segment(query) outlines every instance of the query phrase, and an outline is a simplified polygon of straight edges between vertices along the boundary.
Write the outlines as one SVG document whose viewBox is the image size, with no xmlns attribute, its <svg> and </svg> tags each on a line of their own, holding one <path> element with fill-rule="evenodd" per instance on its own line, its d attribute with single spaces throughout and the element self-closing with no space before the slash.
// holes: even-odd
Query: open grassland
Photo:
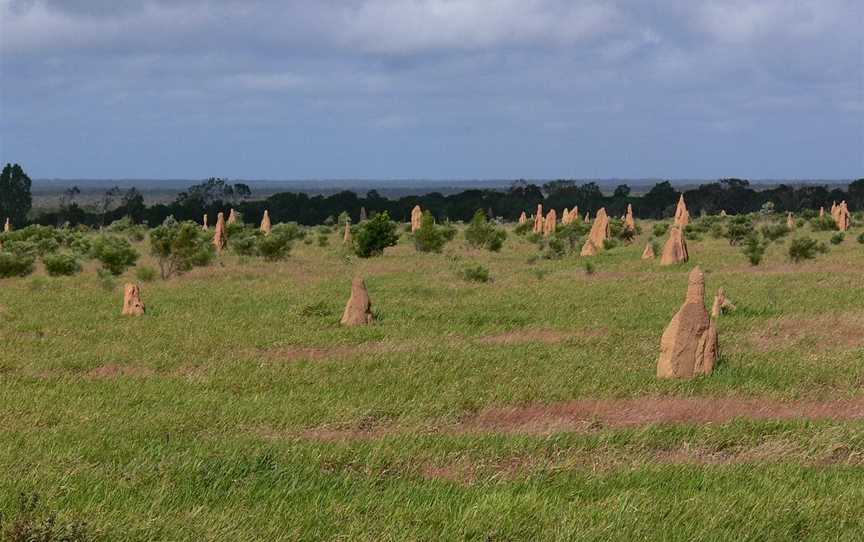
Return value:
<svg viewBox="0 0 864 542">
<path fill-rule="evenodd" d="M 642 222 L 645 233 L 634 242 L 593 257 L 594 273 L 586 273 L 581 257 L 528 262 L 537 248 L 511 233 L 501 253 L 468 250 L 459 235 L 441 254 L 417 254 L 407 237 L 382 257 L 365 260 L 345 256 L 334 233 L 329 248 L 298 243 L 288 261 L 273 263 L 226 254 L 215 264 L 169 280 L 142 284 L 146 317 L 121 318 L 122 278 L 113 288 L 88 268 L 78 277 L 50 278 L 42 274 L 0 281 L 0 505 L 5 521 L 19 517 L 19 493 L 40 495 L 40 510 L 56 512 L 59 523 L 83 520 L 94 539 L 119 540 L 861 540 L 864 524 L 864 250 L 854 229 L 828 253 L 798 265 L 787 262 L 785 241 L 771 245 L 761 266 L 750 267 L 739 248 L 709 237 L 689 243 L 691 262 L 666 268 L 639 259 L 651 226 Z M 659 381 L 654 377 L 660 334 L 683 301 L 688 271 L 697 263 L 705 271 L 708 294 L 723 286 L 738 309 L 720 318 L 721 361 L 714 375 L 690 381 Z M 346 329 L 337 325 L 354 275 L 365 276 L 378 322 L 372 327 Z M 487 266 L 494 280 L 486 285 L 464 281 L 458 271 L 474 261 Z"/>
</svg>

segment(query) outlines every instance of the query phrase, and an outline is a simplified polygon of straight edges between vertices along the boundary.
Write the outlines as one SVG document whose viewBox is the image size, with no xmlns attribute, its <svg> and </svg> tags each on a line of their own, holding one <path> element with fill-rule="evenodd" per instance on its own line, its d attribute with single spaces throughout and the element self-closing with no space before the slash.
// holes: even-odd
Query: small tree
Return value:
<svg viewBox="0 0 864 542">
<path fill-rule="evenodd" d="M 383 255 L 385 248 L 395 245 L 398 241 L 399 235 L 396 233 L 397 225 L 391 221 L 387 211 L 383 211 L 370 219 L 364 222 L 359 226 L 355 240 L 354 250 L 357 255 L 364 258 Z"/>
<path fill-rule="evenodd" d="M 824 253 L 828 251 L 828 248 L 825 244 L 808 237 L 800 237 L 792 240 L 789 247 L 789 257 L 791 261 L 798 263 L 807 259 L 813 259 L 817 253 Z"/>
<path fill-rule="evenodd" d="M 0 174 L 0 221 L 4 221 L 8 217 L 19 228 L 24 222 L 32 206 L 31 181 L 20 165 L 7 163 Z"/>
<path fill-rule="evenodd" d="M 257 252 L 267 261 L 278 261 L 286 258 L 290 253 L 293 240 L 305 237 L 305 233 L 301 233 L 299 229 L 293 224 L 280 224 L 272 228 L 270 235 L 259 235 L 257 238 Z"/>
<path fill-rule="evenodd" d="M 157 260 L 160 270 L 160 275 L 163 280 L 173 275 L 185 273 L 197 265 L 205 265 L 211 261 L 215 255 L 215 250 L 208 237 L 195 222 L 187 221 L 180 223 L 169 216 L 161 225 L 150 232 L 151 253 Z"/>
<path fill-rule="evenodd" d="M 468 245 L 474 248 L 485 248 L 494 252 L 500 251 L 507 236 L 507 232 L 503 229 L 497 228 L 492 224 L 488 222 L 485 214 L 483 210 L 478 210 L 473 217 L 471 222 L 465 231 L 465 237 Z"/>
<path fill-rule="evenodd" d="M 443 228 L 437 226 L 431 212 L 427 210 L 423 212 L 420 228 L 414 232 L 414 242 L 416 250 L 420 252 L 440 252 L 446 242 L 446 240 Z"/>
<path fill-rule="evenodd" d="M 120 275 L 129 267 L 135 264 L 139 256 L 127 239 L 118 236 L 105 234 L 98 237 L 93 241 L 91 251 L 93 257 L 101 262 L 104 269 L 113 275 Z"/>
<path fill-rule="evenodd" d="M 742 251 L 752 266 L 758 266 L 761 262 L 766 250 L 766 243 L 760 242 L 758 235 L 754 234 L 747 237 L 743 246 Z"/>
<path fill-rule="evenodd" d="M 754 227 L 750 218 L 745 215 L 734 216 L 730 221 L 726 231 L 726 235 L 730 245 L 735 246 L 750 236 L 754 233 Z"/>
</svg>

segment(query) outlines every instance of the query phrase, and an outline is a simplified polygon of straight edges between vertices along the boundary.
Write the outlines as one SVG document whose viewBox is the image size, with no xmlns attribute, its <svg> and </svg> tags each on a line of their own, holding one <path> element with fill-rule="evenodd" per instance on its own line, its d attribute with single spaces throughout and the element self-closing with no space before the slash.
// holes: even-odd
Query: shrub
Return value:
<svg viewBox="0 0 864 542">
<path fill-rule="evenodd" d="M 397 225 L 391 221 L 388 212 L 384 211 L 364 222 L 359 226 L 357 234 L 354 239 L 354 249 L 356 254 L 360 257 L 365 258 L 383 255 L 385 248 L 393 246 L 397 243 L 399 236 L 396 231 Z"/>
<path fill-rule="evenodd" d="M 586 260 L 585 259 L 583 266 L 586 274 L 589 275 L 593 275 L 596 271 L 594 263 L 590 261 Z"/>
<path fill-rule="evenodd" d="M 838 232 L 834 234 L 833 234 L 831 238 L 830 239 L 831 244 L 835 245 L 839 245 L 843 242 L 845 238 L 845 234 L 842 232 Z"/>
<path fill-rule="evenodd" d="M 519 224 L 514 228 L 514 233 L 520 236 L 524 236 L 531 232 L 534 224 L 530 221 L 526 221 L 525 223 Z"/>
<path fill-rule="evenodd" d="M 131 218 L 127 216 L 111 223 L 106 229 L 108 232 L 119 235 L 123 235 L 134 241 L 142 241 L 145 236 L 146 228 L 143 226 L 135 225 Z"/>
<path fill-rule="evenodd" d="M 296 224 L 290 223 L 286 224 L 280 224 L 272 228 L 270 235 L 260 235 L 256 237 L 256 252 L 267 261 L 272 262 L 282 260 L 288 257 L 292 248 L 294 240 L 304 238 L 309 243 L 313 242 L 311 238 L 305 238 L 306 232 L 299 228 Z"/>
<path fill-rule="evenodd" d="M 235 235 L 230 238 L 229 246 L 234 253 L 240 256 L 255 256 L 257 253 L 257 243 L 261 233 L 256 230 L 253 230 L 249 228 L 245 228 L 233 234 Z"/>
<path fill-rule="evenodd" d="M 769 242 L 775 242 L 781 239 L 790 233 L 790 230 L 787 225 L 782 223 L 780 224 L 776 224 L 764 225 L 761 229 L 762 236 Z"/>
<path fill-rule="evenodd" d="M 442 229 L 437 226 L 431 212 L 427 210 L 423 212 L 421 220 L 421 226 L 414 233 L 414 241 L 415 249 L 420 252 L 440 252 L 446 242 Z"/>
<path fill-rule="evenodd" d="M 156 277 L 156 270 L 151 267 L 145 266 L 137 267 L 135 271 L 137 279 L 142 282 L 152 282 Z"/>
<path fill-rule="evenodd" d="M 487 220 L 484 210 L 478 210 L 473 217 L 471 222 L 465 231 L 465 237 L 468 245 L 474 248 L 484 248 L 494 252 L 500 251 L 508 233 L 503 229 L 498 228 Z"/>
<path fill-rule="evenodd" d="M 837 225 L 833 217 L 826 215 L 821 218 L 817 216 L 810 221 L 811 228 L 814 232 L 823 231 L 837 231 Z"/>
<path fill-rule="evenodd" d="M 442 234 L 447 242 L 452 241 L 455 237 L 457 233 L 457 228 L 448 221 L 440 226 Z"/>
<path fill-rule="evenodd" d="M 477 282 L 486 283 L 490 281 L 491 279 L 488 269 L 480 264 L 473 264 L 465 267 L 460 274 L 463 279 L 470 282 Z"/>
<path fill-rule="evenodd" d="M 101 262 L 103 269 L 116 276 L 121 274 L 129 267 L 135 264 L 139 256 L 126 238 L 120 237 L 114 235 L 104 234 L 95 238 L 92 244 L 91 252 L 93 257 Z"/>
<path fill-rule="evenodd" d="M 543 250 L 541 256 L 546 259 L 559 259 L 565 255 L 567 247 L 564 239 L 556 235 L 553 235 L 545 240 Z"/>
<path fill-rule="evenodd" d="M 0 252 L 0 278 L 7 278 L 16 276 L 21 277 L 27 276 L 33 272 L 34 268 L 35 257 L 28 254 L 18 254 L 10 252 Z"/>
<path fill-rule="evenodd" d="M 662 222 L 664 223 L 658 223 L 654 225 L 652 230 L 654 237 L 661 237 L 665 235 L 670 227 L 669 223 Z"/>
<path fill-rule="evenodd" d="M 807 259 L 813 259 L 819 253 L 824 253 L 828 251 L 827 247 L 824 243 L 820 243 L 813 239 L 808 237 L 802 237 L 791 240 L 788 253 L 791 261 L 798 263 Z"/>
<path fill-rule="evenodd" d="M 762 261 L 766 248 L 766 244 L 761 242 L 760 241 L 758 236 L 754 234 L 746 238 L 742 251 L 752 266 L 758 266 Z"/>
<path fill-rule="evenodd" d="M 320 247 L 325 247 L 329 245 L 329 237 L 328 235 L 320 232 L 317 238 L 317 245 Z"/>
<path fill-rule="evenodd" d="M 864 232 L 857 237 L 857 241 L 862 244 L 864 244 Z"/>
<path fill-rule="evenodd" d="M 618 246 L 618 242 L 616 239 L 612 238 L 608 238 L 603 240 L 603 248 L 606 250 L 610 250 L 615 248 Z"/>
<path fill-rule="evenodd" d="M 82 269 L 80 264 L 74 256 L 69 254 L 59 253 L 57 254 L 51 254 L 43 256 L 42 260 L 45 266 L 46 270 L 50 276 L 70 276 L 79 273 Z"/>
<path fill-rule="evenodd" d="M 196 265 L 200 266 L 209 264 L 215 255 L 215 249 L 210 242 L 210 236 L 200 228 L 197 223 L 190 221 L 179 223 L 169 216 L 162 225 L 152 230 L 150 234 L 151 253 L 157 260 L 160 270 L 160 275 L 163 280 L 173 275 L 178 275 L 186 272 Z"/>
<path fill-rule="evenodd" d="M 754 227 L 750 218 L 745 215 L 739 215 L 732 218 L 729 222 L 726 232 L 726 237 L 729 241 L 730 245 L 734 246 L 754 234 Z"/>
<path fill-rule="evenodd" d="M 6 233 L 0 234 L 0 239 L 6 251 L 18 254 L 27 254 L 33 256 L 40 256 L 56 252 L 64 241 L 65 237 L 61 230 L 46 226 L 32 225 L 21 229 Z"/>
<path fill-rule="evenodd" d="M 590 225 L 580 222 L 559 226 L 553 236 L 562 240 L 572 252 L 581 248 L 583 236 L 590 230 Z"/>
</svg>

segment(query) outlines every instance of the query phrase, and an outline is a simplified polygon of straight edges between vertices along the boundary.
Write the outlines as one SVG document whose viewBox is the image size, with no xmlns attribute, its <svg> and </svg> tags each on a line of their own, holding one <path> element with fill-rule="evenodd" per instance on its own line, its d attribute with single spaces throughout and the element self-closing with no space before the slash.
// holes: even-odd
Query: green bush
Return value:
<svg viewBox="0 0 864 542">
<path fill-rule="evenodd" d="M 507 232 L 504 229 L 498 228 L 487 220 L 485 212 L 479 209 L 475 214 L 471 222 L 465 231 L 465 237 L 468 245 L 474 248 L 485 248 L 490 251 L 496 252 L 500 251 L 507 236 Z"/>
<path fill-rule="evenodd" d="M 121 274 L 129 267 L 135 264 L 139 256 L 126 238 L 108 234 L 104 234 L 95 238 L 92 244 L 91 253 L 94 258 L 101 262 L 103 268 L 111 274 L 116 276 Z"/>
<path fill-rule="evenodd" d="M 123 235 L 134 241 L 139 242 L 143 240 L 147 229 L 143 226 L 134 224 L 131 218 L 127 216 L 111 223 L 106 229 L 108 232 L 119 235 Z"/>
<path fill-rule="evenodd" d="M 33 272 L 34 268 L 35 257 L 29 254 L 18 254 L 10 252 L 0 252 L 0 278 L 7 278 L 16 276 L 21 277 L 27 276 Z"/>
<path fill-rule="evenodd" d="M 745 241 L 743 246 L 742 251 L 752 266 L 758 266 L 762 260 L 767 247 L 766 243 L 760 242 L 759 236 L 755 235 L 748 236 Z"/>
<path fill-rule="evenodd" d="M 319 233 L 317 239 L 317 243 L 319 247 L 325 247 L 329 245 L 329 237 L 327 234 L 323 233 Z"/>
<path fill-rule="evenodd" d="M 821 218 L 817 216 L 811 219 L 810 223 L 812 231 L 816 232 L 823 231 L 834 231 L 838 230 L 836 222 L 832 216 L 826 215 Z"/>
<path fill-rule="evenodd" d="M 658 223 L 653 226 L 652 232 L 655 237 L 661 237 L 665 235 L 670 227 L 670 223 L 661 222 L 663 223 Z"/>
<path fill-rule="evenodd" d="M 157 274 L 155 269 L 151 267 L 146 266 L 136 267 L 135 273 L 138 280 L 142 282 L 151 282 L 155 279 Z"/>
<path fill-rule="evenodd" d="M 422 213 L 420 229 L 419 227 L 414 233 L 414 241 L 415 249 L 420 252 L 431 252 L 440 253 L 446 241 L 442 228 L 437 226 L 431 212 L 427 210 Z"/>
<path fill-rule="evenodd" d="M 731 246 L 735 246 L 747 238 L 753 235 L 755 230 L 753 223 L 750 217 L 746 215 L 739 215 L 732 218 L 729 222 L 726 232 L 726 236 Z"/>
<path fill-rule="evenodd" d="M 857 241 L 862 244 L 864 244 L 864 232 L 857 237 Z"/>
<path fill-rule="evenodd" d="M 763 237 L 770 242 L 775 242 L 783 238 L 790 233 L 790 228 L 785 224 L 779 223 L 777 224 L 770 224 L 762 226 L 761 231 Z"/>
<path fill-rule="evenodd" d="M 798 263 L 804 260 L 813 259 L 819 253 L 824 253 L 828 251 L 828 248 L 825 244 L 808 237 L 802 237 L 791 240 L 788 253 L 791 261 Z"/>
<path fill-rule="evenodd" d="M 70 276 L 78 273 L 82 270 L 80 263 L 73 255 L 61 253 L 49 254 L 42 257 L 43 264 L 45 265 L 46 270 L 50 276 Z"/>
<path fill-rule="evenodd" d="M 618 240 L 613 238 L 608 238 L 603 240 L 603 248 L 606 250 L 610 250 L 616 248 L 618 245 Z"/>
<path fill-rule="evenodd" d="M 492 280 L 487 268 L 480 264 L 474 264 L 464 267 L 460 274 L 463 279 L 470 282 L 477 282 L 486 283 Z"/>
<path fill-rule="evenodd" d="M 263 234 L 260 230 L 234 224 L 233 233 L 229 235 L 230 242 L 229 245 L 232 251 L 241 256 L 253 256 L 257 255 L 258 245 L 258 240 Z"/>
<path fill-rule="evenodd" d="M 518 225 L 514 229 L 514 233 L 520 236 L 524 236 L 533 231 L 533 224 L 530 220 Z"/>
<path fill-rule="evenodd" d="M 6 251 L 18 254 L 26 254 L 32 256 L 42 256 L 56 252 L 65 241 L 65 236 L 62 231 L 51 227 L 38 225 L 32 225 L 21 229 L 10 232 L 0 233 L 0 239 Z"/>
<path fill-rule="evenodd" d="M 596 271 L 596 269 L 594 263 L 590 261 L 586 260 L 585 260 L 583 264 L 583 266 L 584 270 L 587 275 L 593 275 Z"/>
<path fill-rule="evenodd" d="M 835 245 L 839 245 L 843 242 L 845 238 L 845 234 L 842 232 L 838 232 L 834 234 L 833 234 L 830 239 L 831 244 Z"/>
<path fill-rule="evenodd" d="M 383 255 L 385 248 L 395 245 L 398 241 L 397 225 L 391 221 L 387 211 L 383 211 L 360 225 L 358 229 L 357 234 L 354 238 L 354 251 L 360 257 L 365 258 Z"/>
<path fill-rule="evenodd" d="M 292 224 L 279 224 L 271 230 L 270 235 L 262 235 L 257 238 L 257 252 L 267 261 L 272 262 L 282 260 L 288 257 L 292 248 L 293 240 L 300 238 L 301 234 L 299 228 Z"/>
<path fill-rule="evenodd" d="M 195 266 L 201 266 L 209 264 L 215 256 L 215 248 L 210 241 L 210 235 L 203 231 L 197 223 L 190 221 L 179 223 L 169 216 L 162 225 L 150 231 L 150 243 L 151 253 L 157 260 L 160 270 L 160 275 L 163 280 L 173 275 L 177 275 L 187 272 Z"/>
</svg>

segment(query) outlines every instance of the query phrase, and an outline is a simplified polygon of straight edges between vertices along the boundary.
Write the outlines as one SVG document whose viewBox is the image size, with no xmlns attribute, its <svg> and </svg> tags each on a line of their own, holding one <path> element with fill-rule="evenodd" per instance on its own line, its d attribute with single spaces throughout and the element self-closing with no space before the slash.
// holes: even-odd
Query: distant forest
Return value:
<svg viewBox="0 0 864 542">
<path fill-rule="evenodd" d="M 266 208 L 274 222 L 295 222 L 305 225 L 321 224 L 346 211 L 354 222 L 359 220 L 362 207 L 369 215 L 386 210 L 395 220 L 408 221 L 412 207 L 418 205 L 431 211 L 437 220 L 468 221 L 479 208 L 491 216 L 514 222 L 524 210 L 530 216 L 540 203 L 546 210 L 578 207 L 581 215 L 605 207 L 612 216 L 622 215 L 631 203 L 636 217 L 660 219 L 672 216 L 680 193 L 667 181 L 659 182 L 643 195 L 632 195 L 629 186 L 622 184 L 606 196 L 595 182 L 579 184 L 570 180 L 557 180 L 538 185 L 516 180 L 507 190 L 471 189 L 450 195 L 437 193 L 388 199 L 372 189 L 362 196 L 347 190 L 327 196 L 290 192 L 277 193 L 264 199 L 254 199 L 248 185 L 211 178 L 180 193 L 172 203 L 145 205 L 143 196 L 134 188 L 123 191 L 117 188 L 107 191 L 100 203 L 84 208 L 75 203 L 74 188 L 65 195 L 58 210 L 41 212 L 30 218 L 32 222 L 48 225 L 64 224 L 98 226 L 128 216 L 138 223 L 159 224 L 170 215 L 179 220 L 201 221 L 205 212 L 213 224 L 218 212 L 234 208 L 249 222 L 257 222 Z M 782 185 L 768 189 L 757 190 L 746 180 L 732 178 L 704 184 L 683 192 L 689 208 L 694 215 L 719 213 L 738 214 L 759 211 L 767 204 L 777 212 L 815 210 L 845 200 L 854 211 L 864 209 L 864 178 L 852 182 L 846 190 L 815 185 L 792 186 Z"/>
</svg>

